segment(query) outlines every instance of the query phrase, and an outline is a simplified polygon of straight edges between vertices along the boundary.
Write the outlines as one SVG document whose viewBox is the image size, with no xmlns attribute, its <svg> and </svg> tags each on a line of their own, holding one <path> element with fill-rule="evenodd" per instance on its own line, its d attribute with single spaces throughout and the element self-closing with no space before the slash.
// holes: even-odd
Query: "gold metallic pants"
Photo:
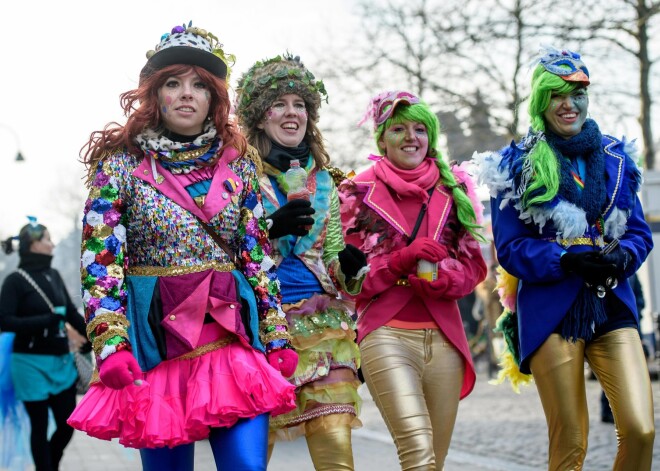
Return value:
<svg viewBox="0 0 660 471">
<path fill-rule="evenodd" d="M 354 465 L 351 438 L 351 428 L 350 424 L 346 423 L 342 425 L 337 424 L 330 427 L 326 426 L 322 427 L 317 431 L 306 435 L 306 439 L 311 458 L 316 471 L 354 471 Z M 314 421 L 324 421 L 324 416 L 316 419 L 311 419 L 309 429 L 313 429 Z"/>
<path fill-rule="evenodd" d="M 333 414 L 309 420 L 306 428 L 307 432 L 305 436 L 312 462 L 316 471 L 354 471 L 354 465 L 351 436 L 351 423 L 354 417 L 349 414 Z M 268 449 L 268 460 L 270 460 L 274 447 L 274 443 L 270 443 Z"/>
<path fill-rule="evenodd" d="M 371 394 L 395 442 L 402 470 L 442 470 L 449 446 L 456 418 L 464 373 L 464 360 L 440 330 L 434 329 L 412 330 L 400 329 L 384 326 L 367 335 L 360 344 L 362 359 L 362 371 Z"/>
<path fill-rule="evenodd" d="M 583 340 L 574 343 L 566 341 L 558 334 L 552 334 L 532 356 L 530 366 L 544 410 L 548 427 L 549 443 L 549 462 L 548 469 L 552 471 L 581 470 L 586 453 L 589 424 L 584 375 L 584 362 L 585 358 L 597 377 L 610 403 L 614 417 L 618 442 L 618 451 L 613 467 L 614 471 L 646 471 L 651 469 L 653 446 L 655 434 L 652 392 L 649 375 L 639 335 L 635 328 L 623 328 L 605 334 L 585 344 Z"/>
</svg>

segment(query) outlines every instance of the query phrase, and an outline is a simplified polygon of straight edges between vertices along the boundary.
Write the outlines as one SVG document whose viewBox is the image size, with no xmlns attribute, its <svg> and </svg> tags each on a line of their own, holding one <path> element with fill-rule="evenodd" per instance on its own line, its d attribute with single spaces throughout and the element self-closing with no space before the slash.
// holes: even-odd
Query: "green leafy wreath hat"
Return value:
<svg viewBox="0 0 660 471">
<path fill-rule="evenodd" d="M 239 80 L 237 88 L 236 111 L 242 126 L 249 130 L 254 130 L 272 103 L 280 97 L 287 94 L 297 94 L 305 101 L 309 117 L 313 121 L 318 121 L 318 111 L 322 101 L 328 102 L 328 96 L 322 80 L 316 80 L 313 74 L 304 66 L 299 57 L 288 54 L 256 62 Z"/>
</svg>

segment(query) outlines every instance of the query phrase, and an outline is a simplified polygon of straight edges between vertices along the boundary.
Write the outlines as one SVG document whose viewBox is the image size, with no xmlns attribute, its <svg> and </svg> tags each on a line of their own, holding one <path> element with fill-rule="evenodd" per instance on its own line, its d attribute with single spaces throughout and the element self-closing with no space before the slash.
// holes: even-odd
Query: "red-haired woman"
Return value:
<svg viewBox="0 0 660 471">
<path fill-rule="evenodd" d="M 121 444 L 140 449 L 144 470 L 193 470 L 195 440 L 209 439 L 219 469 L 266 470 L 268 417 L 294 408 L 295 390 L 285 379 L 296 368 L 297 356 L 291 346 L 268 240 L 255 160 L 247 151 L 246 142 L 229 119 L 230 104 L 226 86 L 227 60 L 214 35 L 190 25 L 177 27 L 163 37 L 141 72 L 138 88 L 122 95 L 121 102 L 128 119 L 124 126 L 112 124 L 92 135 L 81 156 L 89 169 L 89 197 L 85 206 L 82 251 L 82 279 L 87 331 L 97 358 L 99 376 L 68 421 L 73 426 L 101 439 L 119 438 Z"/>
</svg>

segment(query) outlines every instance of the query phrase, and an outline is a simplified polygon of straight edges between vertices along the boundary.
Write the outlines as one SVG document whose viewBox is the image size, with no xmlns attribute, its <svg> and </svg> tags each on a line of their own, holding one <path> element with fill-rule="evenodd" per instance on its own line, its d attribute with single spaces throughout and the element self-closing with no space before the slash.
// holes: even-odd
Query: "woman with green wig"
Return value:
<svg viewBox="0 0 660 471">
<path fill-rule="evenodd" d="M 371 267 L 356 301 L 358 336 L 364 378 L 396 445 L 402 469 L 442 469 L 447 454 L 460 400 L 472 391 L 475 381 L 475 371 L 457 303 L 458 299 L 468 294 L 486 277 L 486 266 L 478 244 L 482 205 L 475 194 L 473 182 L 462 166 L 448 164 L 438 150 L 439 122 L 432 110 L 415 95 L 404 91 L 391 91 L 374 97 L 363 122 L 371 118 L 379 155 L 371 155 L 372 166 L 340 186 L 342 222 L 346 240 L 364 252 Z"/>
<path fill-rule="evenodd" d="M 641 173 L 632 157 L 633 145 L 601 133 L 596 122 L 587 118 L 589 72 L 578 53 L 548 48 L 543 50 L 533 74 L 529 104 L 530 130 L 523 140 L 496 153 L 479 155 L 480 177 L 490 187 L 493 231 L 499 263 L 508 282 L 502 283 L 502 301 L 507 309 L 500 325 L 509 337 L 508 372 L 531 376 L 535 381 L 547 420 L 550 470 L 582 470 L 586 453 L 589 422 L 585 389 L 584 360 L 588 362 L 601 384 L 611 405 L 616 425 L 619 448 L 613 470 L 651 470 L 654 433 L 652 390 L 641 341 L 637 330 L 639 319 L 634 296 L 627 279 L 637 271 L 652 248 L 651 232 L 645 221 L 638 195 L 641 183 Z"/>
</svg>

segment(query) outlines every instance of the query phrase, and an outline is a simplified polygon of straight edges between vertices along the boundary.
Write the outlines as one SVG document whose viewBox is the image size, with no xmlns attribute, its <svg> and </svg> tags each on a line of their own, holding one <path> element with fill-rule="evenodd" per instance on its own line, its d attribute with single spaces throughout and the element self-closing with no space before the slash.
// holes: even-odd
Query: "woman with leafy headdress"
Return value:
<svg viewBox="0 0 660 471">
<path fill-rule="evenodd" d="M 346 245 L 342 235 L 337 192 L 333 178 L 336 169 L 329 168 L 330 159 L 317 125 L 322 97 L 327 95 L 322 81 L 316 79 L 298 58 L 287 54 L 255 63 L 241 79 L 238 86 L 237 113 L 249 143 L 258 150 L 264 169 L 261 188 L 269 231 L 274 246 L 273 255 L 282 292 L 282 303 L 300 361 L 290 380 L 297 388 L 297 408 L 291 412 L 271 419 L 272 438 L 292 439 L 304 434 L 316 470 L 338 471 L 354 469 L 350 429 L 361 425 L 357 418 L 360 402 L 357 391 L 359 355 L 356 345 L 352 305 L 340 296 L 340 291 L 352 295 L 358 293 L 367 268 L 364 255 L 352 245 Z M 284 174 L 297 160 L 306 177 L 307 199 L 291 198 L 297 190 L 290 187 Z"/>
<path fill-rule="evenodd" d="M 214 34 L 190 25 L 174 27 L 147 56 L 137 89 L 122 94 L 121 103 L 128 117 L 125 125 L 111 125 L 93 134 L 82 153 L 89 170 L 89 194 L 83 219 L 82 280 L 87 329 L 98 363 L 98 376 L 68 422 L 96 438 L 118 438 L 122 445 L 139 448 L 144 470 L 187 471 L 194 467 L 194 443 L 208 438 L 218 470 L 266 470 L 268 417 L 292 410 L 295 392 L 285 378 L 294 371 L 298 358 L 291 345 L 268 241 L 255 158 L 248 152 L 246 142 L 229 117 L 230 103 L 227 90 L 228 60 Z"/>
<path fill-rule="evenodd" d="M 362 122 L 372 119 L 374 136 L 379 153 L 368 158 L 375 163 L 368 169 L 340 185 L 341 211 L 345 239 L 365 252 L 371 267 L 356 301 L 358 317 L 358 341 L 362 358 L 362 369 L 367 385 L 396 445 L 402 470 L 442 469 L 447 455 L 460 400 L 468 395 L 474 387 L 476 375 L 457 301 L 474 290 L 475 286 L 485 278 L 486 268 L 478 241 L 483 239 L 479 232 L 483 207 L 477 198 L 473 181 L 464 167 L 447 163 L 437 148 L 440 131 L 439 121 L 429 106 L 407 91 L 388 91 L 374 97 Z"/>
<path fill-rule="evenodd" d="M 513 144 L 499 152 L 479 155 L 481 178 L 490 187 L 494 238 L 499 261 L 509 281 L 502 284 L 503 303 L 508 309 L 502 319 L 501 326 L 509 338 L 508 372 L 533 375 L 549 427 L 549 470 L 582 469 L 586 453 L 589 424 L 584 380 L 584 360 L 590 364 L 611 403 L 617 430 L 619 449 L 613 468 L 617 470 L 650 470 L 654 440 L 653 403 L 649 375 L 637 327 L 639 319 L 634 296 L 627 279 L 638 270 L 653 246 L 650 229 L 646 223 L 637 193 L 640 189 L 641 173 L 631 155 L 633 145 L 601 133 L 597 123 L 587 117 L 589 72 L 578 53 L 548 47 L 542 54 L 533 73 L 528 111 L 531 121 L 530 131 L 519 144 Z"/>
</svg>

